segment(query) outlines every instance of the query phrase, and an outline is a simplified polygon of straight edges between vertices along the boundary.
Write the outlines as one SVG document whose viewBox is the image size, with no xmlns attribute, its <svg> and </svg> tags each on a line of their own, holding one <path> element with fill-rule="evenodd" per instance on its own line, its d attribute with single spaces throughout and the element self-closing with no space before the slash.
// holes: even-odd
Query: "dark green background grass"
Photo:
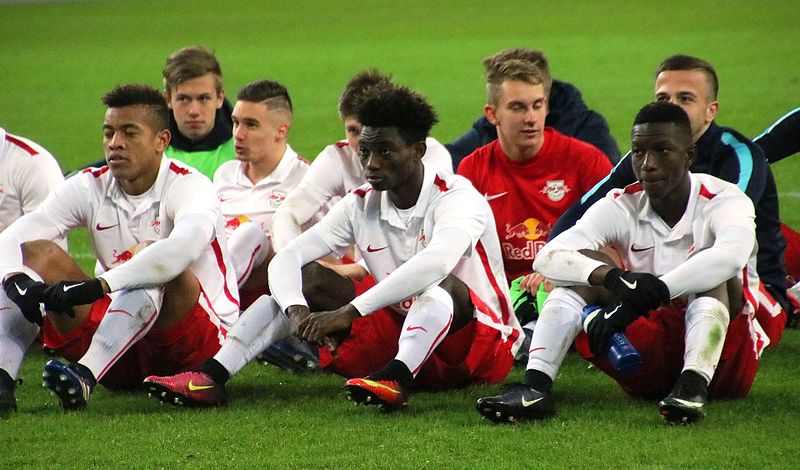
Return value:
<svg viewBox="0 0 800 470">
<path fill-rule="evenodd" d="M 624 153 L 635 111 L 652 98 L 654 68 L 665 56 L 680 52 L 701 56 L 716 65 L 721 81 L 719 122 L 753 136 L 800 102 L 800 3 L 794 1 L 560 2 L 378 2 L 174 1 L 33 3 L 18 5 L 0 1 L 0 126 L 38 141 L 55 153 L 66 171 L 102 156 L 100 128 L 104 111 L 98 98 L 116 84 L 135 81 L 160 86 L 164 57 L 184 45 L 203 44 L 215 49 L 223 67 L 229 97 L 248 81 L 267 77 L 287 84 L 297 112 L 289 142 L 308 158 L 344 135 L 336 113 L 337 97 L 348 78 L 363 68 L 375 66 L 428 96 L 442 119 L 432 133 L 445 143 L 464 131 L 479 113 L 485 100 L 480 62 L 483 57 L 509 46 L 537 47 L 547 51 L 554 76 L 578 85 L 590 105 L 605 115 Z M 249 366 L 230 385 L 232 404 L 222 410 L 175 410 L 135 394 L 112 394 L 99 388 L 85 413 L 66 415 L 38 384 L 45 355 L 33 351 L 21 370 L 26 382 L 18 390 L 20 412 L 0 425 L 0 467 L 209 467 L 213 466 L 332 467 L 717 467 L 796 466 L 798 461 L 798 411 L 800 334 L 791 330 L 778 347 L 765 355 L 754 389 L 746 400 L 710 404 L 708 420 L 689 428 L 664 427 L 652 403 L 630 400 L 609 379 L 570 356 L 556 384 L 560 410 L 556 420 L 513 427 L 488 425 L 473 410 L 474 399 L 498 389 L 489 385 L 449 393 L 413 395 L 409 412 L 385 416 L 365 408 L 351 409 L 339 389 L 342 379 L 328 375 L 299 378 L 258 364 Z M 797 156 L 774 166 L 784 220 L 800 227 L 800 161 Z M 72 252 L 88 268 L 93 262 L 84 236 L 73 237 Z M 514 369 L 511 379 L 519 379 L 522 370 Z"/>
</svg>

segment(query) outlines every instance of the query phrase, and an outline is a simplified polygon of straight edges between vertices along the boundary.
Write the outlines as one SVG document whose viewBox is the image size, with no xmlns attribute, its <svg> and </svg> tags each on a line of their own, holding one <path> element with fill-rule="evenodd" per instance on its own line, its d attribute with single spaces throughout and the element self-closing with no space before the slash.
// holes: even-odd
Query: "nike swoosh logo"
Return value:
<svg viewBox="0 0 800 470">
<path fill-rule="evenodd" d="M 75 287 L 81 286 L 84 284 L 82 283 L 78 283 L 80 284 L 75 284 L 67 286 L 68 285 L 64 285 L 63 287 L 63 291 L 66 292 L 71 289 Z"/>
<path fill-rule="evenodd" d="M 367 252 L 372 253 L 380 251 L 385 249 L 389 246 L 380 247 L 382 248 L 374 248 L 370 246 L 372 245 L 368 245 L 367 250 Z"/>
<path fill-rule="evenodd" d="M 536 399 L 530 401 L 526 400 L 523 396 L 522 401 L 522 406 L 526 408 L 534 404 L 535 404 L 544 399 L 544 397 L 540 397 Z"/>
<path fill-rule="evenodd" d="M 529 350 L 529 354 L 534 352 L 536 351 L 543 350 L 547 349 L 544 347 L 536 347 L 534 348 Z"/>
<path fill-rule="evenodd" d="M 422 330 L 423 331 L 427 332 L 427 331 L 424 327 L 420 326 L 408 326 L 406 329 L 406 331 Z"/>
<path fill-rule="evenodd" d="M 637 247 L 634 245 L 631 246 L 631 251 L 634 252 L 641 252 L 649 250 L 654 248 L 654 246 L 646 247 L 643 248 Z"/>
<path fill-rule="evenodd" d="M 188 385 L 188 389 L 191 391 L 196 391 L 210 389 L 214 387 L 214 385 L 203 385 L 197 386 L 192 383 L 191 379 Z"/>
<path fill-rule="evenodd" d="M 625 280 L 624 278 L 620 277 L 621 282 L 630 289 L 633 290 L 635 290 L 638 284 L 638 280 L 631 283 Z"/>
<path fill-rule="evenodd" d="M 675 401 L 683 405 L 684 406 L 691 408 L 701 408 L 703 407 L 703 403 L 693 402 L 685 400 L 678 398 L 674 398 Z"/>
<path fill-rule="evenodd" d="M 116 227 L 120 224 L 118 224 L 107 226 L 102 226 L 98 223 L 95 228 L 96 228 L 97 231 L 102 231 L 115 227 Z"/>
<path fill-rule="evenodd" d="M 619 309 L 619 305 L 612 310 L 613 311 L 605 312 L 604 315 L 604 319 L 607 320 L 611 318 L 617 311 Z"/>
<path fill-rule="evenodd" d="M 19 294 L 22 296 L 26 295 L 27 291 L 27 287 L 26 289 L 20 289 L 20 288 L 16 282 L 15 284 L 14 284 Z"/>
<path fill-rule="evenodd" d="M 506 192 L 502 192 L 504 193 L 493 194 L 495 195 L 490 195 L 487 193 L 484 194 L 486 201 L 490 201 L 501 197 L 506 195 L 508 193 Z"/>
</svg>

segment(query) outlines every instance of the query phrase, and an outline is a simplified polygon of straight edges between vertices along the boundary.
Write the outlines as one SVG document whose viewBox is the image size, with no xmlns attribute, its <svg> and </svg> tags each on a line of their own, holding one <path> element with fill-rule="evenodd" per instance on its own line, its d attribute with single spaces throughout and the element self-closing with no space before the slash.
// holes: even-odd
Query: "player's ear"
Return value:
<svg viewBox="0 0 800 470">
<path fill-rule="evenodd" d="M 497 125 L 496 118 L 496 106 L 489 103 L 487 103 L 484 107 L 484 114 L 491 124 L 496 126 Z"/>
<path fill-rule="evenodd" d="M 714 101 L 709 103 L 706 109 L 705 116 L 705 123 L 709 123 L 713 121 L 718 113 L 719 105 L 718 101 Z"/>
<path fill-rule="evenodd" d="M 159 153 L 164 151 L 168 147 L 171 140 L 171 134 L 168 129 L 164 129 L 156 133 L 156 149 Z"/>
<path fill-rule="evenodd" d="M 427 150 L 427 146 L 425 140 L 414 143 L 412 146 L 415 158 L 420 159 L 423 157 Z"/>
<path fill-rule="evenodd" d="M 218 109 L 222 107 L 224 100 L 225 95 L 224 88 L 221 88 L 218 94 L 216 108 Z"/>
<path fill-rule="evenodd" d="M 686 169 L 688 170 L 694 162 L 696 158 L 697 152 L 697 148 L 695 144 L 692 144 L 687 151 L 687 156 Z"/>
</svg>

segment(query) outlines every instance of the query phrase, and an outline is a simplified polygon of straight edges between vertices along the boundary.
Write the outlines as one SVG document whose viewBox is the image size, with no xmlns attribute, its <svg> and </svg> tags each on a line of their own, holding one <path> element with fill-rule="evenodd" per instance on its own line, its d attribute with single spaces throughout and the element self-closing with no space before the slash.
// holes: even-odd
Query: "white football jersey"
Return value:
<svg viewBox="0 0 800 470">
<path fill-rule="evenodd" d="M 356 151 L 350 147 L 346 141 L 341 141 L 327 147 L 315 158 L 303 179 L 288 196 L 282 209 L 279 209 L 273 229 L 274 238 L 278 239 L 276 248 L 280 248 L 298 234 L 297 226 L 288 221 L 295 220 L 304 229 L 317 222 L 334 204 L 351 191 L 366 183 L 364 172 Z M 452 159 L 446 148 L 434 138 L 428 137 L 426 140 L 427 150 L 422 160 L 440 172 L 452 173 Z M 289 218 L 285 212 L 292 214 Z"/>
<path fill-rule="evenodd" d="M 625 188 L 610 191 L 606 197 L 594 204 L 576 224 L 547 244 L 534 263 L 534 268 L 560 285 L 588 284 L 588 275 L 602 263 L 584 257 L 567 259 L 566 253 L 584 249 L 596 250 L 605 246 L 613 247 L 620 254 L 624 269 L 636 272 L 647 272 L 660 276 L 670 289 L 673 298 L 688 294 L 702 292 L 719 285 L 736 275 L 744 281 L 745 295 L 756 295 L 760 282 L 756 270 L 755 215 L 751 200 L 734 185 L 709 175 L 690 173 L 691 190 L 686 209 L 682 217 L 673 227 L 669 227 L 652 208 L 640 183 L 631 184 Z M 737 271 L 731 274 L 730 267 L 733 260 L 741 260 Z"/>
<path fill-rule="evenodd" d="M 24 214 L 34 210 L 64 178 L 57 162 L 49 152 L 36 143 L 28 139 L 7 133 L 5 129 L 0 128 L 0 231 L 4 230 L 15 220 Z"/>
<path fill-rule="evenodd" d="M 299 183 L 309 168 L 309 163 L 295 152 L 288 144 L 286 150 L 277 167 L 265 178 L 254 184 L 248 178 L 244 173 L 243 168 L 244 163 L 234 160 L 223 163 L 216 171 L 214 177 L 214 183 L 220 203 L 223 216 L 225 217 L 229 232 L 235 228 L 236 223 L 230 222 L 243 214 L 260 226 L 265 233 L 269 236 L 273 216 L 288 195 Z"/>
<path fill-rule="evenodd" d="M 205 217 L 215 226 L 215 235 L 199 257 L 189 266 L 201 285 L 205 295 L 199 301 L 225 325 L 230 326 L 238 316 L 239 304 L 235 275 L 229 263 L 223 221 L 214 189 L 210 180 L 203 175 L 192 171 L 181 163 L 164 157 L 161 162 L 157 179 L 149 190 L 138 196 L 127 195 L 119 187 L 107 166 L 87 169 L 64 182 L 33 212 L 20 219 L 13 226 L 13 235 L 0 234 L 0 270 L 8 272 L 21 266 L 20 243 L 27 240 L 54 239 L 77 227 L 86 227 L 97 258 L 96 275 L 107 273 L 104 277 L 114 290 L 130 288 L 125 278 L 113 275 L 114 269 L 134 257 L 131 248 L 142 242 L 168 238 L 177 221 L 187 215 Z"/>
<path fill-rule="evenodd" d="M 498 238 L 491 209 L 481 194 L 476 191 L 468 180 L 460 176 L 436 171 L 430 164 L 425 164 L 423 185 L 416 205 L 407 217 L 389 201 L 388 192 L 374 191 L 368 183 L 353 191 L 332 208 L 320 223 L 311 228 L 326 244 L 329 248 L 341 256 L 350 246 L 355 245 L 363 255 L 363 262 L 377 282 L 390 282 L 387 277 L 414 256 L 421 252 L 442 230 L 456 228 L 467 233 L 471 241 L 471 246 L 451 272 L 468 286 L 474 295 L 474 316 L 479 321 L 501 332 L 504 339 L 514 342 L 514 352 L 518 348 L 523 336 L 509 299 L 508 284 L 505 277 Z M 412 298 L 395 307 L 407 310 Z M 364 309 L 358 307 L 358 298 L 351 303 L 364 313 Z M 409 292 L 410 298 L 417 293 Z"/>
</svg>

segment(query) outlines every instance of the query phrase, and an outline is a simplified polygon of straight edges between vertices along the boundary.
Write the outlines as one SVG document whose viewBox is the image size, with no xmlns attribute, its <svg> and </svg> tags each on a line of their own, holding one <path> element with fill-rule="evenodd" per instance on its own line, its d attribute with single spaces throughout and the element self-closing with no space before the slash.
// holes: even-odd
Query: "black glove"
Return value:
<svg viewBox="0 0 800 470">
<path fill-rule="evenodd" d="M 599 355 L 604 353 L 608 350 L 609 340 L 613 334 L 622 331 L 641 315 L 629 308 L 623 303 L 616 306 L 604 308 L 597 308 L 589 313 L 583 320 L 583 328 L 588 337 L 590 350 L 595 355 Z"/>
<path fill-rule="evenodd" d="M 73 306 L 90 304 L 101 298 L 105 295 L 102 285 L 99 279 L 95 279 L 80 281 L 61 281 L 47 287 L 44 292 L 43 299 L 47 310 L 65 314 L 74 318 Z"/>
<path fill-rule="evenodd" d="M 657 308 L 670 299 L 669 289 L 664 282 L 654 275 L 649 273 L 634 273 L 617 268 L 613 268 L 606 275 L 603 282 L 604 286 L 618 296 L 620 301 L 625 303 L 627 307 L 640 314 L 646 314 L 651 310 Z"/>
<path fill-rule="evenodd" d="M 41 282 L 36 281 L 24 273 L 18 273 L 5 280 L 3 284 L 7 297 L 19 307 L 23 315 L 27 320 L 40 326 L 43 324 L 42 317 L 42 310 L 40 305 L 43 293 L 47 285 Z"/>
</svg>

